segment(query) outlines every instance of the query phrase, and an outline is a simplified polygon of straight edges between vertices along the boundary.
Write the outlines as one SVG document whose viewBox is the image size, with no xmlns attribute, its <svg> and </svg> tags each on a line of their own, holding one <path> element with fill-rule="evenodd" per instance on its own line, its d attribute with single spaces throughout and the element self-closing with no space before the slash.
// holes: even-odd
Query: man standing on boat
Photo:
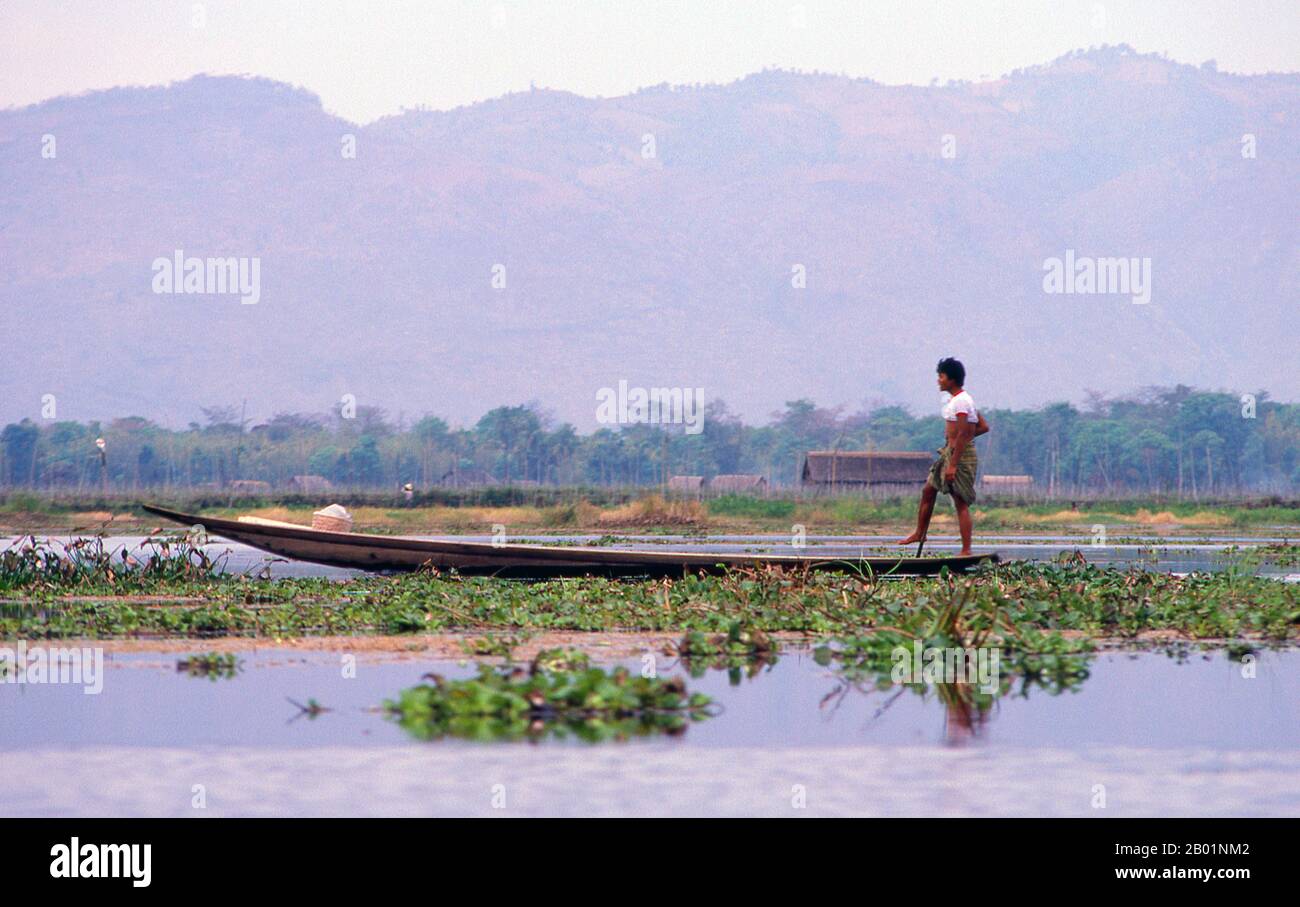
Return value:
<svg viewBox="0 0 1300 907">
<path fill-rule="evenodd" d="M 941 409 L 945 423 L 945 446 L 938 451 L 939 457 L 932 466 L 921 496 L 916 531 L 897 544 L 906 545 L 922 542 L 926 537 L 937 496 L 941 492 L 950 495 L 956 509 L 962 544 L 961 555 L 971 555 L 972 533 L 972 519 L 969 508 L 976 500 L 975 484 L 978 464 L 973 438 L 987 433 L 990 427 L 977 409 L 971 395 L 964 390 L 965 368 L 961 362 L 953 358 L 944 358 L 937 364 L 937 379 L 939 390 L 951 396 Z"/>
</svg>

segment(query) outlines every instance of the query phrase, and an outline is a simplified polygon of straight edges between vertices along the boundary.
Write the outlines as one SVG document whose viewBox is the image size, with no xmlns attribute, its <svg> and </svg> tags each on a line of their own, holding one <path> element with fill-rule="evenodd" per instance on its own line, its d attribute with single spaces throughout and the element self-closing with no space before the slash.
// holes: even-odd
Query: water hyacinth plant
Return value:
<svg viewBox="0 0 1300 907">
<path fill-rule="evenodd" d="M 730 682 L 734 685 L 739 683 L 744 673 L 752 678 L 763 668 L 773 666 L 777 661 L 778 644 L 767 633 L 737 620 L 730 623 L 725 633 L 688 632 L 671 650 L 679 657 L 693 678 L 701 677 L 708 669 L 724 669 L 729 672 Z"/>
<path fill-rule="evenodd" d="M 461 641 L 461 647 L 468 655 L 482 657 L 499 657 L 510 660 L 513 650 L 527 641 L 528 637 L 519 635 L 485 635 L 466 639 Z"/>
<path fill-rule="evenodd" d="M 921 607 L 907 628 L 892 626 L 867 634 L 837 638 L 813 650 L 816 663 L 835 669 L 837 684 L 821 704 L 839 704 L 850 691 L 892 691 L 895 695 L 881 708 L 881 712 L 906 691 L 927 698 L 933 696 L 943 702 L 949 725 L 965 734 L 976 733 L 999 698 L 1009 695 L 1027 697 L 1032 689 L 1042 689 L 1052 695 L 1077 691 L 1088 676 L 1093 644 L 1089 639 L 1066 637 L 1057 632 L 1045 632 L 1010 621 L 999 602 L 978 600 L 970 585 L 954 588 L 950 597 Z"/>
<path fill-rule="evenodd" d="M 402 691 L 396 700 L 385 701 L 383 708 L 414 736 L 424 740 L 452 737 L 482 740 L 562 738 L 570 735 L 589 742 L 658 734 L 678 734 L 684 732 L 689 722 L 709 717 L 711 701 L 701 694 L 689 694 L 682 679 L 638 676 L 619 666 L 611 670 L 587 666 L 571 668 L 559 666 L 585 663 L 583 654 L 551 650 L 534 660 L 528 668 L 479 665 L 477 677 L 452 681 L 437 675 L 425 675 L 428 682 Z"/>
<path fill-rule="evenodd" d="M 205 677 L 210 680 L 233 679 L 240 673 L 243 664 L 235 654 L 212 652 L 190 656 L 177 661 L 177 672 L 193 677 Z"/>
<path fill-rule="evenodd" d="M 110 591 L 121 592 L 149 590 L 163 586 L 215 580 L 224 568 L 224 557 L 213 559 L 203 549 L 201 540 L 189 537 L 157 536 L 146 539 L 138 553 L 133 554 L 124 547 L 109 548 L 99 536 L 77 538 L 62 544 L 28 536 L 0 552 L 0 591 Z"/>
<path fill-rule="evenodd" d="M 102 557 L 93 546 L 74 549 L 88 555 L 78 562 L 41 546 L 20 546 L 0 556 L 0 634 L 27 638 L 200 637 L 223 636 L 274 637 L 369 633 L 398 634 L 470 632 L 480 636 L 564 631 L 593 632 L 614 631 L 727 634 L 738 621 L 749 632 L 798 634 L 816 639 L 896 629 L 921 636 L 957 594 L 967 596 L 966 618 L 978 625 L 996 611 L 1002 632 L 1026 635 L 1057 632 L 1100 638 L 1139 640 L 1151 631 L 1174 632 L 1196 640 L 1257 638 L 1282 642 L 1300 636 L 1300 586 L 1239 571 L 1184 574 L 1098 567 L 1077 558 L 1060 563 L 1017 562 L 984 569 L 974 575 L 895 579 L 773 570 L 738 570 L 727 575 L 658 580 L 565 579 L 531 583 L 419 573 L 394 577 L 362 576 L 342 581 L 296 578 L 274 580 L 222 572 L 202 554 L 174 543 L 155 558 Z"/>
</svg>

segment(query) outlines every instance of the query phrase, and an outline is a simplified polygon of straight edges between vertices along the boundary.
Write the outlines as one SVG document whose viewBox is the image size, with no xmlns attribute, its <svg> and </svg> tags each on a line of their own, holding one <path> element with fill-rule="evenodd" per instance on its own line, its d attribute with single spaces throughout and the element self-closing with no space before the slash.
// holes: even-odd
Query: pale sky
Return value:
<svg viewBox="0 0 1300 907">
<path fill-rule="evenodd" d="M 200 73 L 261 75 L 304 87 L 320 95 L 326 110 L 361 123 L 417 105 L 442 110 L 538 85 L 593 96 L 615 96 L 658 83 L 728 82 L 766 66 L 840 73 L 894 84 L 996 77 L 1018 67 L 1043 63 L 1075 48 L 1124 43 L 1195 65 L 1213 57 L 1221 70 L 1243 73 L 1300 70 L 1300 1 L 1291 0 L 862 0 L 853 3 L 834 0 L 657 0 L 422 2 L 403 0 L 252 0 L 242 3 L 211 0 L 0 1 L 0 107 L 22 106 L 53 97 L 122 85 L 162 85 Z"/>
</svg>

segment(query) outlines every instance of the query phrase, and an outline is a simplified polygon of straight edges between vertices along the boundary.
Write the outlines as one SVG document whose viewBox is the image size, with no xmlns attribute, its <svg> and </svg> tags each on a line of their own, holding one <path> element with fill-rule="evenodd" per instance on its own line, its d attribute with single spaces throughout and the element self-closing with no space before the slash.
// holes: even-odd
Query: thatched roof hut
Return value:
<svg viewBox="0 0 1300 907">
<path fill-rule="evenodd" d="M 290 490 L 307 494 L 315 494 L 333 489 L 333 484 L 328 478 L 318 475 L 296 475 L 291 477 L 287 484 Z"/>
<path fill-rule="evenodd" d="M 668 491 L 677 493 L 698 495 L 704 490 L 704 480 L 703 476 L 681 475 L 675 475 L 668 478 L 667 487 Z"/>
<path fill-rule="evenodd" d="M 1035 489 L 1033 476 L 1018 474 L 1016 475 L 988 475 L 980 476 L 978 480 L 980 487 L 991 494 L 1019 498 L 1034 494 Z"/>
<path fill-rule="evenodd" d="M 708 488 L 711 492 L 720 493 L 766 493 L 768 482 L 764 476 L 755 474 L 722 474 L 714 477 L 709 481 Z"/>
<path fill-rule="evenodd" d="M 1011 489 L 1025 489 L 1033 487 L 1033 477 L 1029 475 L 985 475 L 978 478 L 982 484 L 992 487 Z"/>
<path fill-rule="evenodd" d="M 925 452 L 810 451 L 806 455 L 801 477 L 802 484 L 820 486 L 859 486 L 915 484 L 924 482 L 935 456 Z"/>
<path fill-rule="evenodd" d="M 269 482 L 259 480 L 237 479 L 228 482 L 228 489 L 233 492 L 244 494 L 267 494 L 271 492 L 272 488 Z"/>
<path fill-rule="evenodd" d="M 440 485 L 448 487 L 474 487 L 493 486 L 501 484 L 492 474 L 479 467 L 467 467 L 450 470 L 443 474 L 439 481 Z"/>
</svg>

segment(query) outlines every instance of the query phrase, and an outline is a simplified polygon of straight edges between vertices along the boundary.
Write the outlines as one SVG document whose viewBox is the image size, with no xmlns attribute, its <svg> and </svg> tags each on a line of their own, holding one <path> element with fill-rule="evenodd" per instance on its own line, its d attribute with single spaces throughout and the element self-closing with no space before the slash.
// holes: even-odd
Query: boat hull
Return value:
<svg viewBox="0 0 1300 907">
<path fill-rule="evenodd" d="M 717 574 L 731 569 L 769 567 L 914 576 L 936 574 L 945 568 L 956 573 L 999 559 L 996 554 L 930 558 L 896 557 L 822 558 L 810 555 L 767 555 L 635 550 L 591 547 L 508 544 L 382 536 L 199 516 L 146 504 L 141 507 L 151 514 L 286 558 L 337 567 L 387 572 L 431 568 L 463 574 L 524 578 L 571 576 L 678 576 L 701 573 Z"/>
</svg>

